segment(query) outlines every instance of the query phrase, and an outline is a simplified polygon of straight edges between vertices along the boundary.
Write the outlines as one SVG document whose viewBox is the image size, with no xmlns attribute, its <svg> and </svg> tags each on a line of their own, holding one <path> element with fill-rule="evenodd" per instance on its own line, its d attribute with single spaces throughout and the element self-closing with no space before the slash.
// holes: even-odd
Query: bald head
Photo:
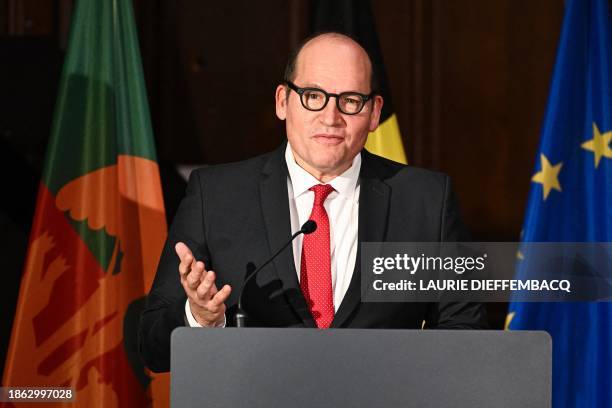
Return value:
<svg viewBox="0 0 612 408">
<path fill-rule="evenodd" d="M 285 69 L 284 80 L 294 82 L 301 71 L 307 68 L 307 65 L 329 63 L 331 64 L 338 63 L 347 68 L 346 75 L 356 75 L 365 77 L 370 86 L 369 90 L 362 90 L 366 93 L 374 92 L 378 91 L 378 81 L 372 65 L 371 58 L 365 49 L 356 41 L 350 37 L 341 33 L 333 32 L 329 32 L 319 34 L 306 38 L 291 54 Z"/>
</svg>

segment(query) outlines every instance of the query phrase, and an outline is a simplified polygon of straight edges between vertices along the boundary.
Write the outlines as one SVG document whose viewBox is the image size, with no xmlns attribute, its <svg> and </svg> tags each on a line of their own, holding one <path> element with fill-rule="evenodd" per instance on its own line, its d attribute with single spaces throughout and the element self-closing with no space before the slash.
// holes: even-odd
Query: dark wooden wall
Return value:
<svg viewBox="0 0 612 408">
<path fill-rule="evenodd" d="M 262 2 L 245 1 L 229 2 L 205 2 L 196 0 L 162 1 L 145 1 L 138 2 L 137 7 L 142 37 L 142 47 L 160 156 L 172 162 L 215 164 L 243 159 L 273 149 L 283 139 L 283 125 L 274 115 L 274 90 L 282 76 L 287 54 L 305 33 L 307 5 L 306 1 L 269 0 Z"/>
<path fill-rule="evenodd" d="M 467 223 L 477 240 L 515 240 L 519 237 L 563 13 L 563 0 L 380 0 L 372 3 L 395 109 L 411 164 L 447 172 L 453 177 Z M 210 164 L 243 159 L 273 149 L 284 137 L 283 125 L 274 115 L 274 89 L 281 78 L 288 51 L 308 33 L 309 0 L 221 1 L 181 0 L 134 0 L 145 73 L 159 157 L 163 163 Z M 15 180 L 15 173 L 23 175 L 19 194 L 2 194 L 2 271 L 10 278 L 3 287 L 2 308 L 6 314 L 0 337 L 8 340 L 36 188 L 52 114 L 56 87 L 68 33 L 73 0 L 0 0 L 0 141 L 6 156 L 18 161 L 23 170 L 4 172 L 3 186 Z M 493 325 L 500 327 L 505 312 L 503 304 L 491 307 Z"/>
</svg>

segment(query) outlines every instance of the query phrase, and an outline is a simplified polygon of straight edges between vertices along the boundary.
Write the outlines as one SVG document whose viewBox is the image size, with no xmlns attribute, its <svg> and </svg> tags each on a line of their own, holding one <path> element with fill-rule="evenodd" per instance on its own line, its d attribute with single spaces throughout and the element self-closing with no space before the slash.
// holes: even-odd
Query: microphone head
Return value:
<svg viewBox="0 0 612 408">
<path fill-rule="evenodd" d="M 311 220 L 308 220 L 303 224 L 301 228 L 301 232 L 304 234 L 309 234 L 313 232 L 317 229 L 317 225 L 315 221 Z"/>
</svg>

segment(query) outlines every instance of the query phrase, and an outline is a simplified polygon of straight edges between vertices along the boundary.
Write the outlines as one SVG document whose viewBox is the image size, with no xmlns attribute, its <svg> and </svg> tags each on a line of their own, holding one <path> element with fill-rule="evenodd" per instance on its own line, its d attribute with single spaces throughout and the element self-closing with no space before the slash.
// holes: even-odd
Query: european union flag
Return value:
<svg viewBox="0 0 612 408">
<path fill-rule="evenodd" d="M 612 8 L 608 0 L 567 0 L 565 15 L 546 114 L 543 125 L 524 225 L 523 238 L 524 242 L 612 242 L 612 87 Z M 547 330 L 553 338 L 553 407 L 612 407 L 612 302 L 584 302 L 580 303 L 511 303 L 507 326 L 511 329 Z"/>
</svg>

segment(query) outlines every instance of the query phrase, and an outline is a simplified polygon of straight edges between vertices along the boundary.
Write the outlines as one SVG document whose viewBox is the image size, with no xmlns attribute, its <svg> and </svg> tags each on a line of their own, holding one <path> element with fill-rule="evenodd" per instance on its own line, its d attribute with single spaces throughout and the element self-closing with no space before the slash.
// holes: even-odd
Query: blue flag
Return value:
<svg viewBox="0 0 612 408">
<path fill-rule="evenodd" d="M 537 156 L 523 229 L 523 242 L 612 242 L 612 9 L 608 0 L 567 0 L 563 27 Z M 507 326 L 511 329 L 546 330 L 553 338 L 553 407 L 612 407 L 612 303 L 605 302 L 561 303 L 515 303 L 510 304 Z"/>
</svg>

